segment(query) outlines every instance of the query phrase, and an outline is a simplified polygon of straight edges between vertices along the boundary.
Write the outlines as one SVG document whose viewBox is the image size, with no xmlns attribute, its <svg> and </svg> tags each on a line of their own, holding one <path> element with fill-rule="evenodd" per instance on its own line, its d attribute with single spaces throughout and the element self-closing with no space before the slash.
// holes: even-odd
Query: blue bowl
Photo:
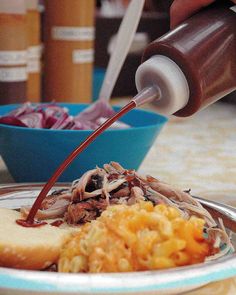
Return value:
<svg viewBox="0 0 236 295">
<path fill-rule="evenodd" d="M 16 182 L 44 182 L 48 180 L 61 162 L 84 140 L 91 134 L 92 130 L 56 130 L 25 128 L 0 124 L 0 153 L 11 175 Z M 117 130 L 107 130 L 100 136 L 86 149 L 80 154 L 60 177 L 59 181 L 66 182 L 71 181 L 79 177 L 89 169 L 93 169 L 96 165 L 100 166 L 111 161 L 119 162 L 123 166 L 128 169 L 138 169 L 144 158 L 148 152 L 167 120 L 166 118 L 153 112 L 137 109 L 135 109 L 124 116 L 121 120 L 133 126 L 129 129 Z M 70 115 L 76 115 L 88 105 L 84 104 L 61 104 L 69 109 Z M 5 105 L 0 107 L 0 116 L 7 113 L 19 105 Z M 115 107 L 116 111 L 120 108 Z"/>
</svg>

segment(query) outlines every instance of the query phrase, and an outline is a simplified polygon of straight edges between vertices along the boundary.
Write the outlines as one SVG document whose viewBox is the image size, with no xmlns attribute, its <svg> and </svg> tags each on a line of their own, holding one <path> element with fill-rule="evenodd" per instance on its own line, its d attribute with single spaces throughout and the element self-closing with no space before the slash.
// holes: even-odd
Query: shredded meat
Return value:
<svg viewBox="0 0 236 295">
<path fill-rule="evenodd" d="M 112 162 L 109 164 L 105 164 L 103 168 L 98 167 L 85 173 L 81 178 L 74 181 L 69 189 L 57 191 L 46 197 L 37 213 L 36 218 L 41 219 L 64 217 L 68 224 L 79 225 L 94 220 L 106 209 L 108 205 L 123 204 L 131 205 L 141 201 L 151 201 L 154 205 L 161 204 L 165 204 L 176 208 L 181 214 L 182 218 L 188 219 L 193 215 L 205 219 L 206 229 L 209 239 L 214 240 L 216 247 L 219 247 L 220 242 L 225 244 L 224 250 L 217 253 L 217 257 L 232 249 L 232 245 L 223 225 L 219 227 L 208 211 L 195 199 L 191 196 L 190 191 L 182 191 L 167 184 L 151 176 L 141 176 L 134 170 L 126 170 L 119 163 Z M 21 210 L 27 217 L 30 207 L 24 207 Z M 215 258 L 214 254 L 210 259 Z"/>
</svg>

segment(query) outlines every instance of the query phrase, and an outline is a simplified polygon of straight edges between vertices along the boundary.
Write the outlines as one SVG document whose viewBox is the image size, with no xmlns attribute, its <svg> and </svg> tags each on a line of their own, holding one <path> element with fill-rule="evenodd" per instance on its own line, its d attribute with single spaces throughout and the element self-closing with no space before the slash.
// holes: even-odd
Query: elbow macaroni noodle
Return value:
<svg viewBox="0 0 236 295">
<path fill-rule="evenodd" d="M 174 208 L 162 204 L 154 206 L 151 202 L 141 202 L 131 206 L 123 205 L 110 206 L 104 211 L 100 217 L 93 221 L 82 226 L 80 231 L 73 236 L 65 245 L 61 252 L 58 267 L 59 272 L 90 272 L 94 273 L 103 272 L 124 272 L 162 269 L 192 264 L 202 262 L 210 253 L 211 245 L 203 236 L 204 220 L 193 216 L 188 220 L 182 218 L 178 210 Z"/>
</svg>

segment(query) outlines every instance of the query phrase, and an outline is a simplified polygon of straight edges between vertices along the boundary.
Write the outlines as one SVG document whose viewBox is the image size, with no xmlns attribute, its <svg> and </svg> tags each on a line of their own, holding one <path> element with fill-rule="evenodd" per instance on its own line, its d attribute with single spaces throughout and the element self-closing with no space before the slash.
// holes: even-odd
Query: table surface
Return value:
<svg viewBox="0 0 236 295">
<path fill-rule="evenodd" d="M 151 175 L 183 189 L 191 189 L 192 194 L 226 203 L 231 205 L 236 206 L 236 106 L 222 103 L 218 103 L 211 106 L 189 118 L 180 118 L 172 117 L 159 136 L 140 167 L 139 172 Z M 236 294 L 236 277 L 231 279 L 210 284 L 194 291 L 189 292 L 185 294 L 198 295 L 206 294 L 223 295 Z M 0 183 L 9 183 L 13 181 L 0 157 Z"/>
</svg>

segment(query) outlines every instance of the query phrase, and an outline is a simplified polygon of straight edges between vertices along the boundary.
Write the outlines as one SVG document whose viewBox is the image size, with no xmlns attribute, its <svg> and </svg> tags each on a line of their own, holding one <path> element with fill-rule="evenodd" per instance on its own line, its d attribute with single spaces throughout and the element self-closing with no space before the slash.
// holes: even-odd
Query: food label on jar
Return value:
<svg viewBox="0 0 236 295">
<path fill-rule="evenodd" d="M 39 73 L 40 71 L 41 66 L 40 61 L 39 59 L 29 59 L 27 65 L 27 73 Z"/>
<path fill-rule="evenodd" d="M 6 51 L 0 50 L 0 65 L 4 66 L 11 65 L 22 65 L 26 64 L 27 58 L 27 51 L 25 50 L 10 51 Z"/>
<path fill-rule="evenodd" d="M 231 7 L 229 8 L 236 13 L 236 5 L 235 5 Z"/>
<path fill-rule="evenodd" d="M 38 46 L 30 46 L 27 51 L 28 59 L 40 59 L 41 57 L 42 50 L 42 46 L 40 45 L 36 45 Z"/>
<path fill-rule="evenodd" d="M 72 62 L 75 64 L 92 63 L 94 59 L 94 50 L 92 49 L 77 49 L 72 52 Z"/>
<path fill-rule="evenodd" d="M 26 67 L 17 67 L 5 68 L 1 67 L 0 70 L 0 82 L 19 82 L 26 81 L 27 79 L 27 74 Z"/>
<path fill-rule="evenodd" d="M 52 35 L 52 39 L 55 40 L 75 41 L 89 41 L 94 40 L 94 27 L 64 27 L 54 26 L 56 27 L 52 27 L 52 32 L 51 30 Z"/>
</svg>

